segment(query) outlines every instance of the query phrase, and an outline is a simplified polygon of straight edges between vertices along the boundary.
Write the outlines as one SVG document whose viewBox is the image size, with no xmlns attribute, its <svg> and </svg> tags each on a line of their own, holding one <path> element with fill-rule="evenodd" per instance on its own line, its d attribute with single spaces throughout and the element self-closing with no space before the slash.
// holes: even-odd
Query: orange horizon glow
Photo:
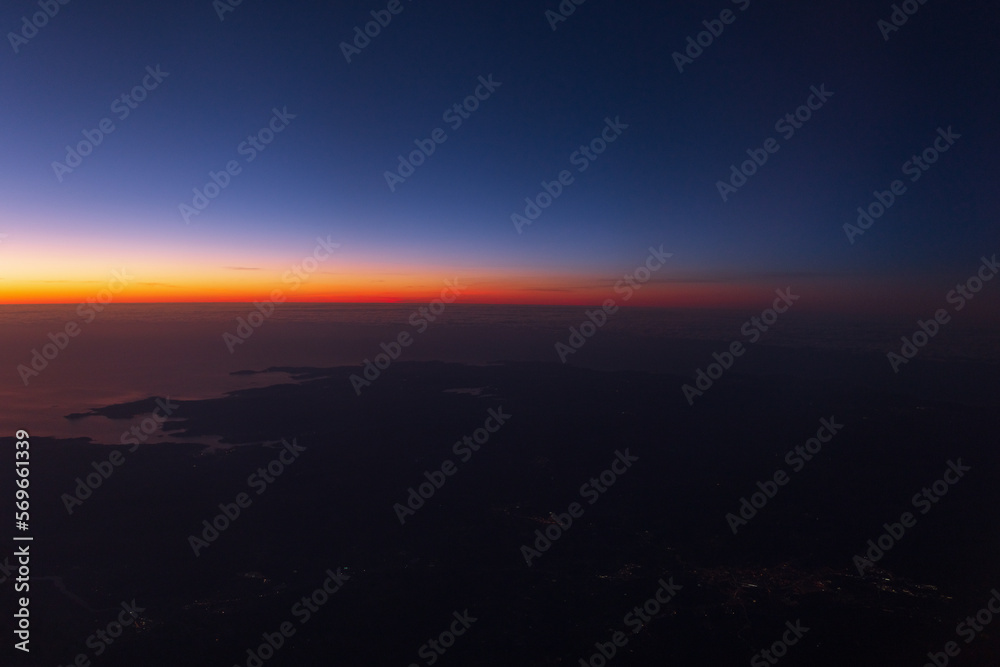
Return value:
<svg viewBox="0 0 1000 667">
<path fill-rule="evenodd" d="M 457 280 L 464 286 L 456 304 L 597 307 L 612 298 L 619 307 L 763 310 L 774 300 L 774 290 L 789 287 L 803 296 L 794 309 L 838 313 L 913 313 L 923 316 L 944 304 L 945 282 L 925 277 L 923 289 L 911 281 L 858 276 L 804 277 L 800 274 L 739 275 L 731 270 L 719 276 L 706 267 L 677 266 L 636 289 L 628 300 L 619 288 L 622 273 L 600 267 L 534 269 L 487 263 L 471 266 L 466 262 L 418 263 L 409 257 L 338 257 L 316 264 L 312 273 L 302 271 L 304 253 L 278 259 L 265 253 L 221 254 L 208 248 L 194 249 L 183 257 L 172 249 L 147 245 L 140 251 L 126 252 L 116 246 L 109 248 L 51 245 L 44 254 L 46 262 L 36 261 L 41 254 L 36 245 L 4 243 L 0 277 L 0 305 L 75 305 L 102 298 L 103 291 L 116 284 L 111 304 L 202 304 L 249 303 L 270 300 L 277 289 L 288 304 L 425 304 L 439 298 L 446 282 Z M 115 272 L 126 272 L 125 286 L 114 283 Z"/>
<path fill-rule="evenodd" d="M 791 284 L 793 293 L 801 296 L 795 310 L 884 313 L 905 310 L 919 313 L 920 301 L 914 294 L 904 294 L 889 285 L 861 292 L 852 284 L 821 282 L 787 284 L 756 282 L 673 282 L 649 283 L 634 291 L 628 300 L 611 285 L 582 284 L 583 280 L 548 276 L 549 282 L 561 284 L 551 288 L 529 287 L 530 280 L 487 280 L 458 277 L 464 288 L 454 303 L 460 305 L 501 305 L 599 307 L 609 298 L 622 308 L 737 309 L 760 310 L 769 306 L 775 297 L 775 289 L 783 289 Z M 260 279 L 234 284 L 205 285 L 189 279 L 168 284 L 134 281 L 116 294 L 107 291 L 107 281 L 55 282 L 21 282 L 15 286 L 0 280 L 0 305 L 71 305 L 111 299 L 110 304 L 228 304 L 260 302 L 283 297 L 283 303 L 360 305 L 425 304 L 442 297 L 444 281 L 437 278 L 417 281 L 414 277 L 382 282 L 375 286 L 367 278 L 339 276 L 335 281 L 315 278 L 294 289 L 289 285 Z M 508 287 L 514 281 L 522 284 Z"/>
</svg>

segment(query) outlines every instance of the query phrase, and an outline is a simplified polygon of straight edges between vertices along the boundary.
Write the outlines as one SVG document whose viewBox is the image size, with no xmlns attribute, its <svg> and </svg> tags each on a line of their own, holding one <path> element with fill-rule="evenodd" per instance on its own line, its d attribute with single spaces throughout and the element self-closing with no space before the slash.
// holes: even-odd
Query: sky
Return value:
<svg viewBox="0 0 1000 667">
<path fill-rule="evenodd" d="M 115 299 L 128 302 L 253 301 L 282 288 L 290 301 L 403 302 L 433 299 L 450 279 L 470 285 L 462 299 L 478 303 L 595 304 L 615 295 L 614 285 L 646 262 L 651 247 L 671 253 L 629 305 L 704 307 L 749 305 L 788 285 L 810 294 L 808 307 L 848 310 L 940 302 L 948 290 L 971 275 L 998 247 L 997 8 L 929 0 L 891 30 L 892 3 L 838 2 L 767 3 L 751 0 L 668 3 L 589 0 L 561 17 L 557 0 L 434 4 L 423 0 L 318 2 L 180 0 L 170 3 L 68 2 L 36 30 L 23 24 L 41 10 L 37 1 L 11 0 L 0 11 L 0 85 L 5 93 L 0 116 L 0 303 L 77 303 L 100 292 L 118 269 L 133 277 Z M 898 178 L 907 190 L 861 235 L 844 229 Z M 718 184 L 771 137 L 778 146 L 742 185 L 722 195 Z M 511 219 L 565 170 L 568 184 L 529 225 Z M 940 130 L 953 139 L 915 183 L 903 164 L 933 144 Z M 287 275 L 313 254 L 320 238 L 339 246 L 291 289 Z M 419 142 L 435 148 L 411 174 L 387 178 Z M 347 47 L 373 14 L 392 20 L 358 48 Z M 790 136 L 775 123 L 811 100 L 815 108 Z M 199 211 L 195 193 L 213 180 L 226 183 Z M 592 159 L 576 152 L 603 134 L 615 137 Z M 680 57 L 700 32 L 721 28 L 708 45 Z M 66 151 L 82 142 L 97 144 L 77 162 Z M 471 96 L 466 117 L 445 113 Z M 134 100 L 121 97 L 146 82 Z"/>
</svg>

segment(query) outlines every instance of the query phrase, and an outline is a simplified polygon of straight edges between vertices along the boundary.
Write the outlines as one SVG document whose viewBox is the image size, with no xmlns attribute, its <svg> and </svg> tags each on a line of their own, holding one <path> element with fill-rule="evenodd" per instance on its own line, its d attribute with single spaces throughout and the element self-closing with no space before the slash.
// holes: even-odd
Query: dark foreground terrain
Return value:
<svg viewBox="0 0 1000 667">
<path fill-rule="evenodd" d="M 883 358 L 821 359 L 811 352 L 786 350 L 777 376 L 729 373 L 690 407 L 679 389 L 688 379 L 658 374 L 592 371 L 556 364 L 397 363 L 357 397 L 348 379 L 358 368 L 271 368 L 276 384 L 211 400 L 182 402 L 163 428 L 177 436 L 221 436 L 228 449 L 166 443 L 133 447 L 32 439 L 32 652 L 30 664 L 69 665 L 82 653 L 93 665 L 602 665 L 604 651 L 613 665 L 769 665 L 762 649 L 783 665 L 921 665 L 952 640 L 961 651 L 953 665 L 1000 665 L 1000 618 L 970 636 L 958 634 L 957 623 L 984 608 L 1000 582 L 1000 495 L 995 366 L 914 364 L 905 382 L 864 380 L 887 376 Z M 155 397 L 72 418 L 119 421 L 124 432 L 155 411 Z M 915 520 L 877 561 L 859 569 L 854 561 L 907 511 Z M 68 501 L 78 483 L 118 450 L 121 462 L 82 503 Z M 141 609 L 111 644 L 98 636 L 132 600 Z M 762 487 L 772 497 L 745 522 L 725 518 Z M 969 469 L 931 500 L 912 499 L 945 475 L 950 462 Z M 824 446 L 810 458 L 785 454 L 816 436 L 825 419 Z M 496 429 L 478 449 L 454 444 L 486 425 Z M 215 534 L 204 527 L 223 511 L 240 514 Z M 411 490 L 426 482 L 424 504 L 403 511 Z M 267 634 L 279 648 L 254 658 Z M 562 529 L 550 515 L 578 514 Z M 283 456 L 267 476 L 254 472 Z"/>
</svg>

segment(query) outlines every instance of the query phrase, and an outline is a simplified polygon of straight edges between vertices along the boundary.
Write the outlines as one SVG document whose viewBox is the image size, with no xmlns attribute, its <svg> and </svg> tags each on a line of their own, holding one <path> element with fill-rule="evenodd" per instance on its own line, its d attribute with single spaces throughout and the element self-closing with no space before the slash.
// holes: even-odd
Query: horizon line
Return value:
<svg viewBox="0 0 1000 667">
<path fill-rule="evenodd" d="M 446 304 L 450 306 L 512 306 L 535 307 L 585 307 L 601 308 L 603 303 L 583 303 L 577 304 L 555 303 L 490 302 L 457 303 Z M 287 304 L 304 305 L 374 305 L 383 306 L 406 305 L 425 305 L 430 302 L 425 300 L 407 301 L 338 302 L 334 301 L 285 301 L 275 305 Z M 136 301 L 120 302 L 116 301 L 103 305 L 200 305 L 241 304 L 253 306 L 257 301 L 230 301 Z M 615 303 L 619 308 L 672 309 L 688 309 L 719 308 L 719 306 L 641 305 L 634 305 Z M 12 306 L 80 305 L 88 302 L 68 301 L 54 301 L 38 303 L 0 303 L 0 307 Z"/>
</svg>

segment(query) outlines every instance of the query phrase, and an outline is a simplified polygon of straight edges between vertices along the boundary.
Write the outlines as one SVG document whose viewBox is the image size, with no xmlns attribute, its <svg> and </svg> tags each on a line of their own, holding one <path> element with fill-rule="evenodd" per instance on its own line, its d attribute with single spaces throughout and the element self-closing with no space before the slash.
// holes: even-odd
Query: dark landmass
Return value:
<svg viewBox="0 0 1000 667">
<path fill-rule="evenodd" d="M 157 400 L 163 401 L 166 397 L 151 397 L 146 399 L 91 409 L 84 413 L 73 413 L 66 415 L 66 419 L 77 420 L 89 417 L 102 416 L 111 419 L 129 419 L 137 416 L 151 414 L 158 406 Z"/>
<path fill-rule="evenodd" d="M 271 368 L 289 374 L 289 382 L 185 403 L 163 428 L 173 436 L 220 436 L 230 449 L 175 443 L 128 447 L 33 439 L 33 574 L 48 578 L 36 584 L 35 654 L 51 664 L 68 664 L 82 651 L 100 665 L 246 665 L 248 649 L 289 620 L 297 632 L 265 665 L 426 665 L 417 649 L 449 627 L 456 610 L 479 619 L 440 660 L 441 665 L 577 665 L 620 630 L 629 638 L 609 665 L 744 665 L 798 620 L 811 629 L 781 662 L 786 665 L 920 665 L 955 636 L 955 623 L 982 608 L 999 582 L 997 386 L 989 366 L 927 363 L 904 381 L 870 380 L 874 356 L 849 367 L 808 351 L 780 350 L 782 374 L 728 373 L 690 407 L 679 388 L 691 379 L 659 373 L 595 371 L 567 365 L 531 363 L 479 365 L 397 362 L 357 396 L 348 379 L 358 368 Z M 85 643 L 89 635 L 115 618 L 122 600 L 145 607 L 139 621 L 97 659 Z M 780 468 L 791 479 L 735 536 L 725 518 Z M 908 510 L 918 521 L 874 567 L 860 574 L 852 560 Z M 187 539 L 243 492 L 253 503 L 196 557 Z M 449 458 L 458 469 L 402 526 L 394 507 Z M 529 568 L 520 551 L 574 501 L 585 511 Z M 960 458 L 972 470 L 923 516 L 910 500 Z M 69 515 L 62 498 L 115 450 L 125 461 Z M 656 594 L 661 577 L 683 587 L 637 634 L 623 624 L 624 616 Z M 844 426 L 799 473 L 785 463 L 785 454 L 815 435 L 823 418 Z M 482 426 L 492 408 L 512 416 L 467 462 L 453 452 L 453 444 Z M 350 578 L 304 625 L 290 610 L 322 584 L 330 569 Z M 997 665 L 1000 619 L 962 650 L 961 665 Z M 604 471 L 625 450 L 638 459 L 591 506 L 579 487 Z M 306 448 L 261 492 L 247 478 L 285 451 L 282 439 Z M 77 419 L 129 419 L 152 412 L 155 398 L 68 416 Z"/>
</svg>

